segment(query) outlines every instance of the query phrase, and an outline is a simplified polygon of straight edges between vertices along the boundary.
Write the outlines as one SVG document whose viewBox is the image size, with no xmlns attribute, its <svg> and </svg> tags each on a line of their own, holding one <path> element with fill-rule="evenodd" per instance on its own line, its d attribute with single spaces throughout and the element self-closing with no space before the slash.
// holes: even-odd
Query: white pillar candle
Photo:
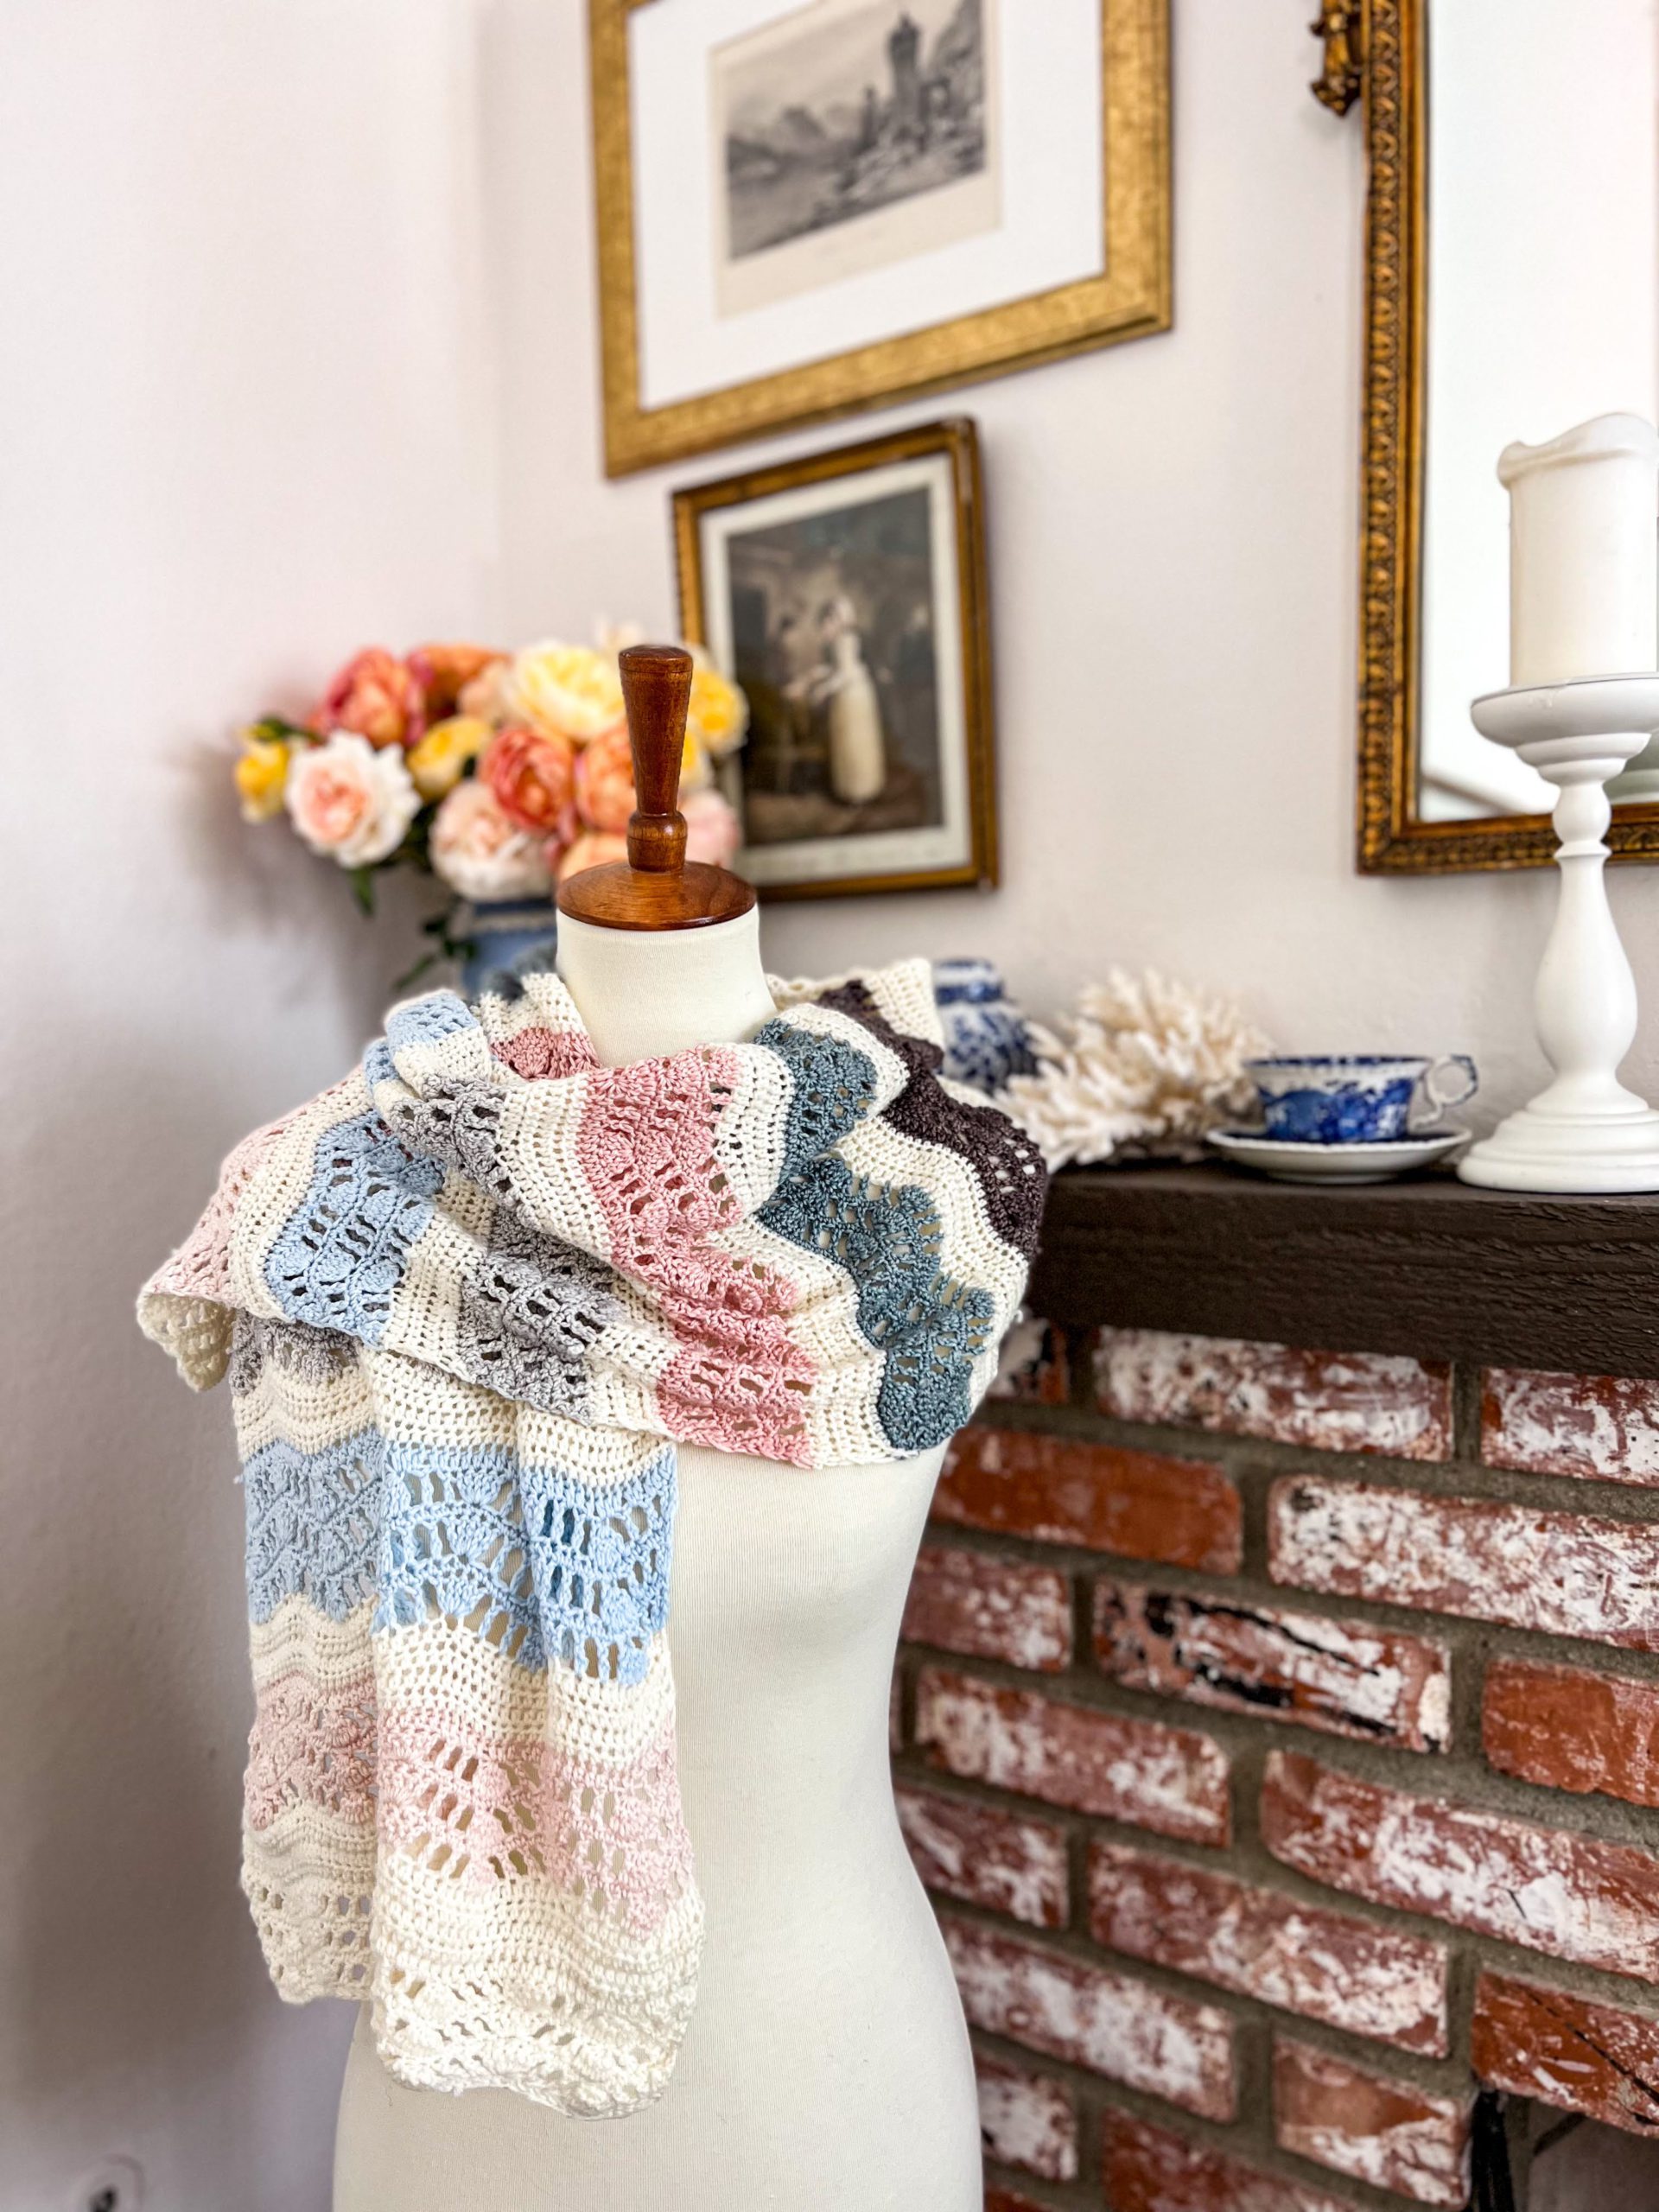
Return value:
<svg viewBox="0 0 1659 2212">
<path fill-rule="evenodd" d="M 1659 663 L 1659 431 L 1634 414 L 1611 414 L 1597 417 L 1540 446 L 1510 443 L 1500 456 L 1497 472 L 1511 500 L 1510 683 L 1512 687 L 1547 685 L 1583 677 L 1652 671 Z"/>
</svg>

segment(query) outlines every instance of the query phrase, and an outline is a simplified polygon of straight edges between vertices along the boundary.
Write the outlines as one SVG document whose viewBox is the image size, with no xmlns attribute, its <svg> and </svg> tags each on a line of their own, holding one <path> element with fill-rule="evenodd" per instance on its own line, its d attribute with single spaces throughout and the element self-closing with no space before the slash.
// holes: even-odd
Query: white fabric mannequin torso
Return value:
<svg viewBox="0 0 1659 2212">
<path fill-rule="evenodd" d="M 656 2106 L 620 2120 L 575 2120 L 501 2091 L 453 2097 L 403 2088 L 380 2065 L 361 2018 L 346 2067 L 336 2148 L 334 2212 L 978 2212 L 982 2185 L 972 2060 L 948 1959 L 896 1824 L 887 1758 L 887 1688 L 904 1598 L 943 1451 L 897 1464 L 812 1471 L 683 1446 L 670 1599 L 682 1794 L 708 1918 L 697 2006 L 666 2094 Z M 559 969 L 607 1065 L 752 1034 L 772 1013 L 753 913 L 702 930 L 658 933 L 608 931 L 561 918 Z"/>
</svg>

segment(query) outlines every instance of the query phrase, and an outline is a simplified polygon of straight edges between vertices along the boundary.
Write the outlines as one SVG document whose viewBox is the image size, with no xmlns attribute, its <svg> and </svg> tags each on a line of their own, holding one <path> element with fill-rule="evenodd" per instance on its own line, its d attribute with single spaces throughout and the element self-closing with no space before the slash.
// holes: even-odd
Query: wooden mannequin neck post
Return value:
<svg viewBox="0 0 1659 2212">
<path fill-rule="evenodd" d="M 556 902 L 560 914 L 601 928 L 645 931 L 689 930 L 731 920 L 753 910 L 757 897 L 752 887 L 724 868 L 685 861 L 686 823 L 677 805 L 693 665 L 690 654 L 677 645 L 639 645 L 625 649 L 619 658 L 632 760 L 637 804 L 627 829 L 627 859 L 581 872 L 560 886 Z"/>
</svg>

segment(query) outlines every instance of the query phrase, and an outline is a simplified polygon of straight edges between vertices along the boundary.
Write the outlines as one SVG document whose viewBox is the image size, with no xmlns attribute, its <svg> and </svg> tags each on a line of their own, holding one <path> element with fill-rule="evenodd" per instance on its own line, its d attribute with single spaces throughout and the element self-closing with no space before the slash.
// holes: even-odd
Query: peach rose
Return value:
<svg viewBox="0 0 1659 2212">
<path fill-rule="evenodd" d="M 336 673 L 308 723 L 320 738 L 337 730 L 358 734 L 377 747 L 394 745 L 410 746 L 418 741 L 426 726 L 426 706 L 421 683 L 409 665 L 382 647 L 373 647 L 359 652 Z"/>
<path fill-rule="evenodd" d="M 458 784 L 443 800 L 433 819 L 429 852 L 435 873 L 465 898 L 483 901 L 544 896 L 551 887 L 551 876 L 542 839 L 521 828 L 507 816 L 491 787 L 475 777 Z"/>
<path fill-rule="evenodd" d="M 347 868 L 367 867 L 387 857 L 397 849 L 422 804 L 400 750 L 375 749 L 362 735 L 337 730 L 321 745 L 295 747 L 283 799 L 297 832 L 313 849 Z"/>
<path fill-rule="evenodd" d="M 587 830 L 577 836 L 558 860 L 556 872 L 559 883 L 587 869 L 626 858 L 626 837 L 618 834 Z"/>
<path fill-rule="evenodd" d="M 408 655 L 407 665 L 422 689 L 428 723 L 454 715 L 462 692 L 487 670 L 507 658 L 499 650 L 464 643 L 436 643 L 419 645 Z"/>
<path fill-rule="evenodd" d="M 506 702 L 506 687 L 512 664 L 508 659 L 492 662 L 462 687 L 457 700 L 458 711 L 467 716 L 479 718 L 496 726 L 512 719 Z"/>
<path fill-rule="evenodd" d="M 618 727 L 597 735 L 576 757 L 575 772 L 575 799 L 579 817 L 588 829 L 613 835 L 624 832 L 636 804 L 630 742 L 626 727 Z"/>
<path fill-rule="evenodd" d="M 686 860 L 729 868 L 741 842 L 739 819 L 733 807 L 716 790 L 706 789 L 686 794 L 681 800 L 681 809 L 687 823 Z"/>
<path fill-rule="evenodd" d="M 548 737 L 521 725 L 513 725 L 498 732 L 480 760 L 478 774 L 490 786 L 507 816 L 521 828 L 563 840 L 570 833 L 575 752 L 568 739 Z"/>
</svg>

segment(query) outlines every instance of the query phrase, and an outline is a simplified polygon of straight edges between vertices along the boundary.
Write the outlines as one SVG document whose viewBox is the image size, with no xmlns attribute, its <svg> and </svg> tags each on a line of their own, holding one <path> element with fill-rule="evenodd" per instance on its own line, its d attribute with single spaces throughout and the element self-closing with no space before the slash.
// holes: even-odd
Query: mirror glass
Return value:
<svg viewBox="0 0 1659 2212">
<path fill-rule="evenodd" d="M 1421 680 L 1417 816 L 1430 822 L 1548 812 L 1555 795 L 1533 769 L 1478 734 L 1468 716 L 1471 698 L 1505 685 L 1508 668 L 1508 498 L 1494 474 L 1498 453 L 1512 439 L 1540 442 L 1592 416 L 1619 410 L 1659 419 L 1659 0 L 1601 0 L 1567 9 L 1558 0 L 1429 0 L 1427 39 L 1427 344 Z M 1611 787 L 1616 800 L 1659 799 L 1659 746 Z"/>
</svg>

